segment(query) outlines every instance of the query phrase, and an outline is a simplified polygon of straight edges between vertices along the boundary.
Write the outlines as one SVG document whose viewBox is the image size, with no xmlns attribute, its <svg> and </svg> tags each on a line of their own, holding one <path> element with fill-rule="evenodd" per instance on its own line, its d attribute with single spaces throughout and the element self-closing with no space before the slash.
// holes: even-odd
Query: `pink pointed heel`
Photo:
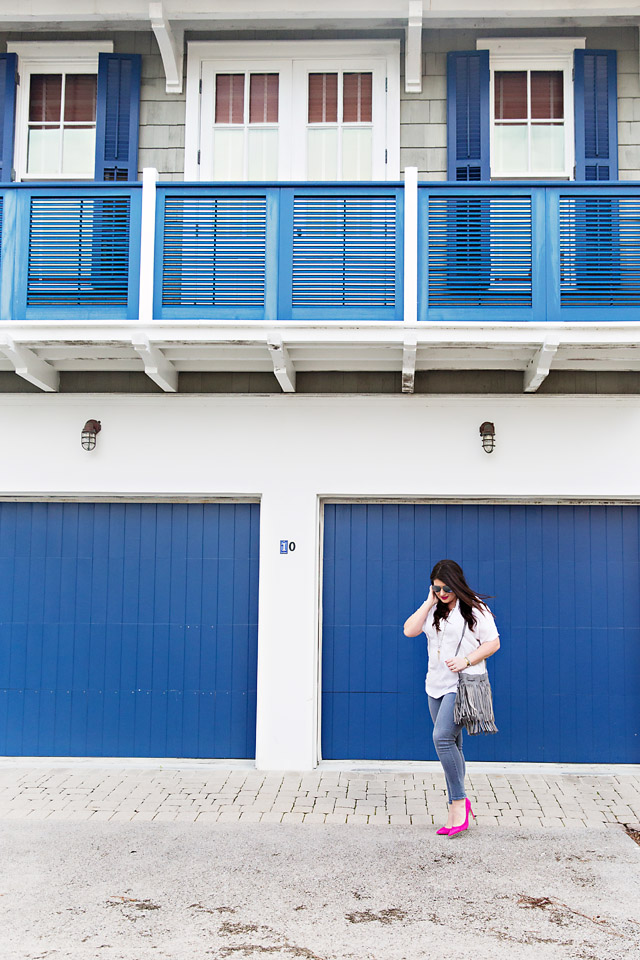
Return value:
<svg viewBox="0 0 640 960">
<path fill-rule="evenodd" d="M 469 799 L 465 798 L 466 817 L 463 824 L 453 827 L 448 830 L 448 835 L 450 837 L 468 829 L 469 827 L 469 815 L 471 815 L 475 821 L 475 815 L 473 812 Z"/>
</svg>

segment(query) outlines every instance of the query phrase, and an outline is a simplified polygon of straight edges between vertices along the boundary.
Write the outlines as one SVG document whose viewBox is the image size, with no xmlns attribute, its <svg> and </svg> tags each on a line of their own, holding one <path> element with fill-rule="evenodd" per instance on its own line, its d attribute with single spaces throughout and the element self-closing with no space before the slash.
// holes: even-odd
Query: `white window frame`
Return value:
<svg viewBox="0 0 640 960">
<path fill-rule="evenodd" d="M 381 157 L 386 149 L 386 162 L 373 175 L 375 180 L 398 180 L 400 172 L 400 41 L 250 41 L 246 42 L 222 41 L 194 41 L 187 44 L 186 122 L 185 133 L 185 180 L 199 181 L 211 157 L 208 130 L 203 131 L 201 122 L 204 109 L 213 110 L 213 103 L 204 104 L 200 92 L 203 70 L 210 66 L 216 72 L 276 72 L 280 73 L 279 94 L 279 180 L 306 179 L 306 155 L 297 135 L 293 136 L 292 123 L 295 115 L 306 117 L 307 90 L 297 89 L 294 79 L 301 70 L 313 65 L 314 72 L 356 71 L 371 70 L 374 63 L 384 63 L 387 86 L 383 119 L 374 128 L 374 149 Z M 281 149 L 285 144 L 291 145 L 291 150 Z"/>
<path fill-rule="evenodd" d="M 514 172 L 507 176 L 494 174 L 492 165 L 491 172 L 492 178 L 520 180 L 568 180 L 575 179 L 575 135 L 573 66 L 575 49 L 585 49 L 586 38 L 505 38 L 481 39 L 477 41 L 477 49 L 489 50 L 490 71 L 490 159 L 494 157 L 495 107 L 495 73 L 503 71 L 544 70 L 563 72 L 564 111 L 564 123 L 565 141 L 564 146 L 565 164 L 563 172 L 553 171 L 532 173 L 528 171 Z"/>
<path fill-rule="evenodd" d="M 97 74 L 99 53 L 113 53 L 113 42 L 16 42 L 7 44 L 7 52 L 17 54 L 20 82 L 17 88 L 14 158 L 16 181 L 42 180 L 53 181 L 69 180 L 69 174 L 50 174 L 44 178 L 39 175 L 28 175 L 27 170 L 28 126 L 30 78 L 32 74 L 47 73 L 55 74 L 74 73 Z M 73 175 L 73 180 L 94 180 L 95 171 L 89 176 L 84 177 Z"/>
</svg>

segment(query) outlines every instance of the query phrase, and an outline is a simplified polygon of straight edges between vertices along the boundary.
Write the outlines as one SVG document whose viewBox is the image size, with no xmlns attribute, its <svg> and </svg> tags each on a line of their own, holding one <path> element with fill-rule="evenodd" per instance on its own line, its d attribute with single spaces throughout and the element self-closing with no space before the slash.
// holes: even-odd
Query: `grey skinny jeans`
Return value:
<svg viewBox="0 0 640 960">
<path fill-rule="evenodd" d="M 438 698 L 428 696 L 429 710 L 434 724 L 433 737 L 434 745 L 445 774 L 449 804 L 456 800 L 460 800 L 466 797 L 464 785 L 466 765 L 462 747 L 462 726 L 455 723 L 453 717 L 456 693 L 452 692 Z"/>
</svg>

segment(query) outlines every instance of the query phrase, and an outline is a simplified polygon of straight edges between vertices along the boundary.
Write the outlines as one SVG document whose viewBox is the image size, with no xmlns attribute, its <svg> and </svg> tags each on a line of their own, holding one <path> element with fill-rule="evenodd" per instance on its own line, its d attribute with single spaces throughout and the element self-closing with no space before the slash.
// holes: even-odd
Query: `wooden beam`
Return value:
<svg viewBox="0 0 640 960">
<path fill-rule="evenodd" d="M 292 393 L 296 391 L 296 372 L 287 349 L 279 335 L 271 334 L 267 340 L 267 344 L 273 364 L 275 375 L 282 388 L 283 392 Z"/>
<path fill-rule="evenodd" d="M 542 345 L 528 365 L 524 373 L 524 392 L 535 392 L 548 375 L 560 342 L 559 336 L 548 336 L 544 341 Z"/>
<path fill-rule="evenodd" d="M 184 39 L 184 28 L 172 26 L 165 16 L 162 2 L 149 2 L 149 18 L 151 22 L 151 26 L 156 38 L 162 59 L 165 72 L 167 93 L 182 93 L 183 85 Z"/>
<path fill-rule="evenodd" d="M 418 93 L 422 91 L 422 30 L 423 8 L 422 0 L 410 0 L 405 40 L 405 91 L 409 93 Z"/>
<path fill-rule="evenodd" d="M 417 331 L 406 331 L 403 346 L 402 373 L 402 393 L 414 393 L 415 373 L 417 350 Z"/>
<path fill-rule="evenodd" d="M 46 392 L 57 392 L 59 388 L 59 372 L 40 358 L 31 350 L 23 346 L 18 345 L 7 333 L 0 338 L 0 350 L 13 365 L 16 374 Z"/>
<path fill-rule="evenodd" d="M 178 392 L 178 372 L 173 365 L 161 352 L 158 348 L 150 344 L 149 340 L 145 335 L 139 334 L 132 341 L 133 348 L 143 360 L 145 373 L 165 392 Z"/>
</svg>

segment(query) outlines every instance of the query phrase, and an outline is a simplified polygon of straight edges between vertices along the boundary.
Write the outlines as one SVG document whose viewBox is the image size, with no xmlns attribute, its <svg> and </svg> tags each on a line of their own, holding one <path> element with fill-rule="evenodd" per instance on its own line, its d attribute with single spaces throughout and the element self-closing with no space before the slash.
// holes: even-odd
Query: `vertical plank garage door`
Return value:
<svg viewBox="0 0 640 960">
<path fill-rule="evenodd" d="M 326 759 L 435 760 L 424 682 L 427 661 L 425 635 L 410 640 L 402 635 L 402 623 L 426 596 L 432 563 L 447 556 L 460 562 L 473 588 L 496 597 L 490 601 L 502 639 L 501 649 L 489 662 L 499 735 L 465 739 L 465 754 L 472 759 L 515 761 L 592 762 L 638 762 L 640 758 L 640 622 L 639 509 L 635 506 L 326 505 L 324 515 L 322 756 Z"/>
<path fill-rule="evenodd" d="M 253 757 L 255 750 L 255 711 L 257 648 L 258 504 L 155 504 L 1 503 L 0 508 L 0 753 L 11 755 Z"/>
</svg>

